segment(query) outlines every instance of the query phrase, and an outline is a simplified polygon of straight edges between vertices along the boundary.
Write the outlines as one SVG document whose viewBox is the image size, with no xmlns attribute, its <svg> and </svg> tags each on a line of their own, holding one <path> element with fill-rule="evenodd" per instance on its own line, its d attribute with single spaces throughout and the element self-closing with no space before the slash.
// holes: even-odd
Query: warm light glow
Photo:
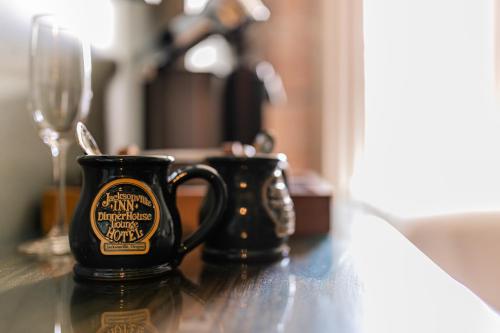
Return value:
<svg viewBox="0 0 500 333">
<path fill-rule="evenodd" d="M 269 19 L 270 17 L 270 12 L 268 8 L 264 6 L 258 6 L 252 10 L 252 16 L 258 21 L 265 21 Z"/>
<path fill-rule="evenodd" d="M 215 74 L 219 76 L 225 76 L 232 70 L 234 61 L 231 50 L 226 40 L 221 35 L 215 35 L 207 38 L 190 49 L 186 52 L 184 64 L 187 70 L 193 72 L 207 72 Z"/>
<path fill-rule="evenodd" d="M 114 37 L 114 8 L 111 0 L 77 0 L 73 1 L 53 0 L 25 0 L 13 2 L 12 7 L 16 15 L 23 19 L 29 19 L 35 15 L 44 14 L 54 14 L 64 21 L 64 24 L 68 26 L 88 41 L 95 47 L 99 49 L 106 49 L 112 46 L 112 42 Z"/>
<path fill-rule="evenodd" d="M 275 71 L 273 67 L 270 63 L 265 61 L 262 61 L 257 64 L 256 69 L 256 73 L 260 80 L 263 82 L 267 92 L 268 92 L 269 98 L 272 104 L 276 105 L 280 103 L 286 102 L 287 98 L 283 83 L 279 75 Z"/>
<path fill-rule="evenodd" d="M 244 6 L 246 10 L 252 17 L 255 21 L 267 21 L 270 17 L 270 10 L 264 5 L 262 1 L 258 0 L 240 0 L 239 2 Z"/>
<path fill-rule="evenodd" d="M 184 13 L 187 15 L 195 15 L 199 14 L 203 11 L 206 6 L 208 2 L 208 0 L 184 0 Z"/>
<path fill-rule="evenodd" d="M 217 55 L 215 47 L 211 45 L 205 45 L 207 46 L 202 46 L 198 48 L 193 49 L 191 53 L 186 56 L 186 59 L 188 59 L 188 63 L 193 67 L 191 68 L 202 70 L 210 67 L 215 64 Z"/>
</svg>

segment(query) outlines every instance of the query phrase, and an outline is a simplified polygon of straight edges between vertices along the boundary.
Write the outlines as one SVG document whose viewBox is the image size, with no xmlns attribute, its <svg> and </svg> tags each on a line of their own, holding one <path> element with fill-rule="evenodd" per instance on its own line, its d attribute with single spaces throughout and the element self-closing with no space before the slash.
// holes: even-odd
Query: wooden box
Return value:
<svg viewBox="0 0 500 333">
<path fill-rule="evenodd" d="M 331 220 L 332 188 L 325 180 L 310 172 L 290 177 L 290 190 L 292 198 L 294 202 L 296 215 L 296 235 L 306 235 L 325 234 L 330 230 Z M 198 211 L 207 188 L 203 185 L 186 185 L 180 187 L 178 191 L 177 202 L 183 223 L 184 233 L 189 233 L 196 229 L 198 221 Z M 42 203 L 41 221 L 42 229 L 44 233 L 48 232 L 53 223 L 56 219 L 57 205 L 57 192 L 55 188 L 51 188 L 43 194 Z M 68 187 L 66 194 L 68 220 L 70 220 L 79 198 L 80 187 Z"/>
</svg>

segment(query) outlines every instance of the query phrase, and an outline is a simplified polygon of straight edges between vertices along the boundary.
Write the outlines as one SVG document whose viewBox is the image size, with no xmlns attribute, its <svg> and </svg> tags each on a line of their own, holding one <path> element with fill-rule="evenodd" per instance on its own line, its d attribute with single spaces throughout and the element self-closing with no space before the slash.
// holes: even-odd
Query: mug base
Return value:
<svg viewBox="0 0 500 333">
<path fill-rule="evenodd" d="M 153 278 L 165 274 L 174 270 L 171 264 L 166 264 L 145 268 L 127 268 L 115 269 L 93 268 L 83 266 L 77 263 L 74 267 L 74 272 L 76 277 L 96 281 L 129 281 Z"/>
<path fill-rule="evenodd" d="M 204 261 L 215 263 L 220 262 L 228 262 L 251 263 L 260 263 L 276 261 L 288 257 L 290 249 L 288 245 L 282 245 L 276 248 L 263 250 L 234 249 L 229 249 L 225 250 L 212 248 L 205 246 L 203 252 L 202 257 Z"/>
</svg>

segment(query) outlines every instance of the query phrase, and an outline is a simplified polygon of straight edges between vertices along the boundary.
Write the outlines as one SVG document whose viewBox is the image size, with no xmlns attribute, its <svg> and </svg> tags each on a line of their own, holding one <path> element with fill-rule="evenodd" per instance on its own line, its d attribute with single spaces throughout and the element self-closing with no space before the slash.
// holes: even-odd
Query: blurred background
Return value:
<svg viewBox="0 0 500 333">
<path fill-rule="evenodd" d="M 292 169 L 322 171 L 323 54 L 322 1 L 285 3 L 278 1 L 243 1 L 249 9 L 243 13 L 235 1 L 214 1 L 213 8 L 206 8 L 208 1 L 198 0 L 155 1 L 123 0 L 60 1 L 43 0 L 14 3 L 1 0 L 0 59 L 1 108 L 0 137 L 6 144 L 0 168 L 0 177 L 4 185 L 0 200 L 1 210 L 7 212 L 0 226 L 0 239 L 13 245 L 21 239 L 33 237 L 39 220 L 40 197 L 51 181 L 51 169 L 47 149 L 37 136 L 28 111 L 29 83 L 29 41 L 31 18 L 38 13 L 55 13 L 70 18 L 92 44 L 92 84 L 93 96 L 88 126 L 105 152 L 113 154 L 123 147 L 134 144 L 141 149 L 190 148 L 214 148 L 229 140 L 250 143 L 258 130 L 264 128 L 272 133 L 276 142 L 275 151 L 287 153 Z M 73 143 L 68 161 L 68 184 L 80 185 L 80 172 L 75 160 L 81 150 Z M 236 120 L 233 115 L 236 109 L 243 115 Z M 335 130 L 329 124 L 325 131 Z"/>
<path fill-rule="evenodd" d="M 447 0 L 321 0 L 301 1 L 113 0 L 36 0 L 14 1 L 0 0 L 0 141 L 3 145 L 0 167 L 1 193 L 0 241 L 10 245 L 35 236 L 39 229 L 40 198 L 51 182 L 51 163 L 47 150 L 36 134 L 27 107 L 29 91 L 28 58 L 30 23 L 34 14 L 55 12 L 75 20 L 92 44 L 92 103 L 88 126 L 108 154 L 135 143 L 140 149 L 191 149 L 219 147 L 224 140 L 250 141 L 259 127 L 270 131 L 276 139 L 276 151 L 287 153 L 293 173 L 313 172 L 333 184 L 335 199 L 351 198 L 384 217 L 453 276 L 499 307 L 500 249 L 500 189 L 500 111 L 498 107 L 499 11 L 497 1 Z M 81 152 L 74 144 L 69 159 L 69 184 L 80 185 L 80 172 L 74 159 Z"/>
</svg>

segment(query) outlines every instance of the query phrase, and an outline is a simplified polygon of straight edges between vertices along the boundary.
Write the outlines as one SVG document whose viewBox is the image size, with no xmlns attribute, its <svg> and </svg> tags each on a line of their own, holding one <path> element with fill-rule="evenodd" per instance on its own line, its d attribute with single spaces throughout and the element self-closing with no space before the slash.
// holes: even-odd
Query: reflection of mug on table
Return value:
<svg viewBox="0 0 500 333">
<path fill-rule="evenodd" d="M 179 326 L 182 309 L 182 291 L 187 289 L 189 294 L 196 288 L 178 272 L 174 271 L 171 275 L 160 280 L 155 280 L 148 283 L 133 282 L 116 284 L 102 284 L 90 282 L 80 281 L 75 285 L 71 299 L 71 320 L 74 333 L 107 332 L 175 332 Z"/>
</svg>

